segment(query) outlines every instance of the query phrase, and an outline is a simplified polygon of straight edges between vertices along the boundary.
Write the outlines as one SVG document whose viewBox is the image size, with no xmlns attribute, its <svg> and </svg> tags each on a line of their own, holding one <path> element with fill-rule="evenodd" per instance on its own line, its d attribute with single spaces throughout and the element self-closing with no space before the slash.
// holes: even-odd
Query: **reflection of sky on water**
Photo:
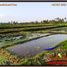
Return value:
<svg viewBox="0 0 67 67">
<path fill-rule="evenodd" d="M 10 49 L 10 51 L 12 51 L 21 56 L 27 56 L 29 54 L 33 56 L 33 55 L 37 55 L 36 54 L 41 52 L 45 50 L 44 49 L 53 47 L 57 44 L 67 39 L 67 35 L 63 34 L 55 34 L 57 35 L 53 35 L 45 37 L 35 40 L 31 41 L 21 44 L 18 45 L 8 49 Z"/>
</svg>

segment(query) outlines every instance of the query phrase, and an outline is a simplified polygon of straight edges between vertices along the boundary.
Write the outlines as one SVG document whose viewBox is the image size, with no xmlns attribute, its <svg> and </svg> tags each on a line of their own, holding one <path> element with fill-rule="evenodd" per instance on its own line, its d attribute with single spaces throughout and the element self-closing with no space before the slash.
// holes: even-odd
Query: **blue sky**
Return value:
<svg viewBox="0 0 67 67">
<path fill-rule="evenodd" d="M 62 2 L 13 2 L 18 5 L 16 6 L 0 6 L 0 22 L 7 22 L 12 20 L 15 21 L 13 20 L 21 22 L 19 21 L 37 21 L 35 20 L 39 21 L 45 19 L 53 19 L 57 17 L 58 17 L 62 18 L 67 17 L 67 6 L 51 6 L 51 4 L 60 3 Z M 8 3 L 9 4 L 10 3 L 11 5 L 11 2 L 5 2 L 3 3 Z M 2 3 L 4 2 L 0 3 L 0 4 L 4 4 Z"/>
</svg>

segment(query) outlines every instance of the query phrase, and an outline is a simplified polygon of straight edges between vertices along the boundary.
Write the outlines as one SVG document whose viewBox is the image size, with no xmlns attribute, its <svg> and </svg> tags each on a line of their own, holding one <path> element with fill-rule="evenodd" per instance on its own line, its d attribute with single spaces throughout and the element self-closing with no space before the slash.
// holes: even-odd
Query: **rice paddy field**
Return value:
<svg viewBox="0 0 67 67">
<path fill-rule="evenodd" d="M 45 37 L 50 36 L 56 34 L 63 34 L 67 35 L 67 22 L 63 21 L 62 22 L 60 21 L 41 21 L 43 22 L 38 22 L 22 23 L 0 23 L 0 65 L 23 65 L 21 66 L 25 65 L 24 66 L 32 65 L 36 66 L 34 65 L 52 65 L 48 62 L 50 61 L 58 59 L 56 60 L 62 60 L 62 58 L 59 59 L 58 52 L 59 53 L 60 53 L 59 55 L 63 55 L 61 56 L 67 59 L 67 40 L 64 41 L 60 43 L 56 44 L 57 45 L 63 44 L 62 45 L 54 49 L 49 51 L 50 50 L 45 50 L 39 53 L 34 56 L 29 58 L 25 57 L 21 57 L 15 53 L 11 51 L 8 50 L 8 48 L 16 46 L 22 43 L 23 46 L 23 42 L 24 43 L 35 40 Z M 39 47 L 35 48 L 38 50 L 41 48 Z M 62 49 L 62 53 L 61 51 Z"/>
</svg>

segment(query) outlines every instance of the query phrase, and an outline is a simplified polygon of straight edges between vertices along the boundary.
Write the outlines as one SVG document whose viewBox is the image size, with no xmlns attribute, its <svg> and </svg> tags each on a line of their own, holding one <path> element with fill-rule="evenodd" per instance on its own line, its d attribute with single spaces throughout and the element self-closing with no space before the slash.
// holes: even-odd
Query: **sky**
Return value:
<svg viewBox="0 0 67 67">
<path fill-rule="evenodd" d="M 23 22 L 30 21 L 40 21 L 46 19 L 50 20 L 51 19 L 58 18 L 56 17 L 63 18 L 67 17 L 67 6 L 53 6 L 50 4 L 57 4 L 55 3 L 60 4 L 67 4 L 67 3 L 63 2 L 15 2 L 13 3 L 18 5 L 16 6 L 0 6 L 0 22 L 7 22 L 12 20 L 13 21 Z M 14 2 L 12 2 L 0 2 L 0 4 L 7 4 L 5 3 L 10 4 Z"/>
</svg>

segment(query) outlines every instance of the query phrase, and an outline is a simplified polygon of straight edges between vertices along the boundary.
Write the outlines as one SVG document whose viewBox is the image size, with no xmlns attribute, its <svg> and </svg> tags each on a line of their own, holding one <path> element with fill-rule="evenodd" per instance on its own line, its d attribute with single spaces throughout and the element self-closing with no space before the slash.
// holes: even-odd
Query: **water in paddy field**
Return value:
<svg viewBox="0 0 67 67">
<path fill-rule="evenodd" d="M 13 47 L 9 47 L 8 50 L 15 53 L 21 57 L 31 57 L 43 51 L 45 51 L 43 50 L 49 48 L 54 47 L 61 42 L 65 40 L 67 40 L 67 35 L 65 34 L 54 34 L 56 35 L 52 35 L 45 37 L 34 40 L 21 44 L 19 44 Z"/>
</svg>

